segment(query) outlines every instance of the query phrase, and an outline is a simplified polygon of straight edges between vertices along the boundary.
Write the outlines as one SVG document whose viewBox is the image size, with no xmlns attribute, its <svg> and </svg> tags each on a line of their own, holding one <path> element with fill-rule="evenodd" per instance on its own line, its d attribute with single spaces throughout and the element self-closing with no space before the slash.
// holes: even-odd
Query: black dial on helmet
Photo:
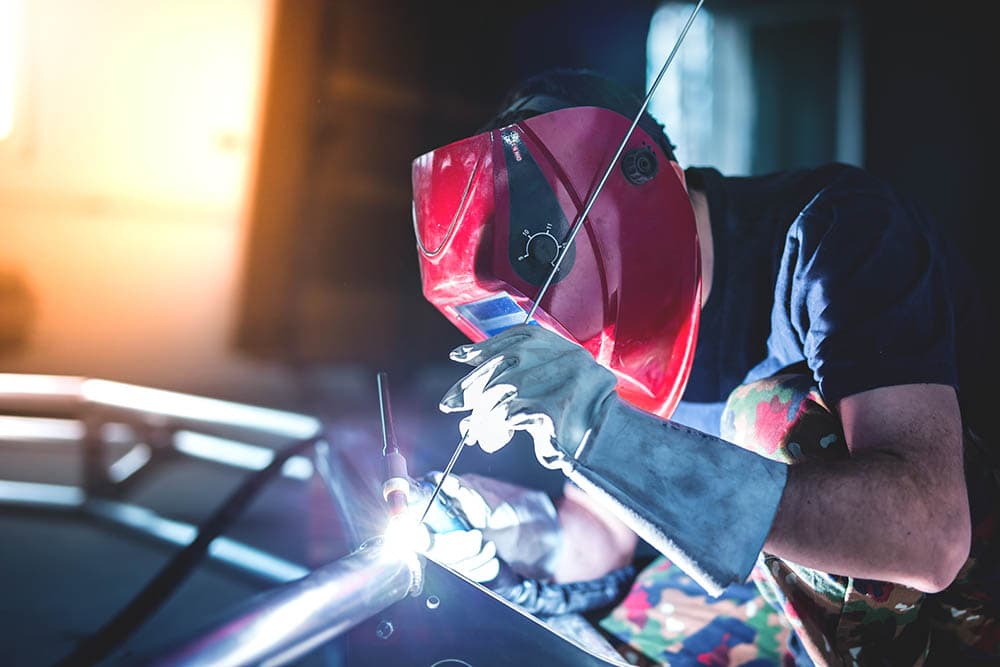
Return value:
<svg viewBox="0 0 1000 667">
<path fill-rule="evenodd" d="M 553 269 L 563 249 L 563 241 L 567 237 L 570 227 L 556 196 L 515 126 L 501 132 L 507 171 L 510 208 L 510 231 L 508 255 L 514 269 L 521 278 L 534 285 L 542 285 Z M 552 282 L 559 282 L 569 274 L 575 260 L 575 250 L 571 246 Z"/>
<path fill-rule="evenodd" d="M 621 167 L 626 179 L 634 185 L 641 185 L 652 179 L 657 174 L 658 164 L 654 153 L 647 145 L 640 148 L 632 149 L 626 152 L 622 159 Z"/>
</svg>

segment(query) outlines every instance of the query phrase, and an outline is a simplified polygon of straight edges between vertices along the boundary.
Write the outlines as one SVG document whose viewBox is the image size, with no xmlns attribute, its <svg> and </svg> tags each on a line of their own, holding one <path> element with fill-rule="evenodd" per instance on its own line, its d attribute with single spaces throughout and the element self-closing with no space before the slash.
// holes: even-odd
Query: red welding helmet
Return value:
<svg viewBox="0 0 1000 667">
<path fill-rule="evenodd" d="M 448 145 L 418 157 L 412 164 L 413 214 L 424 296 L 464 333 L 477 342 L 524 321 L 567 236 L 630 126 L 630 119 L 601 107 L 572 107 L 546 113 Z M 533 317 L 537 323 L 583 346 L 602 364 L 617 374 L 619 396 L 642 409 L 668 418 L 677 405 L 690 373 L 699 321 L 701 287 L 699 246 L 694 217 L 680 167 L 666 157 L 656 142 L 638 126 Z"/>
</svg>

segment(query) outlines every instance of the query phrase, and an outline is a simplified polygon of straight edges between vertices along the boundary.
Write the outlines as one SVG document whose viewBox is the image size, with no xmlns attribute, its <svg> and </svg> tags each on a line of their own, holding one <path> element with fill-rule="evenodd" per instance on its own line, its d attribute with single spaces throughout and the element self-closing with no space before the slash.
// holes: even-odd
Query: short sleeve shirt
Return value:
<svg viewBox="0 0 1000 667">
<path fill-rule="evenodd" d="M 984 317 L 972 275 L 943 229 L 911 202 L 863 170 L 838 163 L 813 169 L 783 172 L 759 177 L 726 178 L 713 169 L 688 169 L 688 185 L 705 190 L 711 216 L 715 257 L 712 290 L 703 310 L 692 372 L 684 396 L 672 419 L 717 435 L 723 404 L 734 387 L 763 378 L 791 365 L 806 363 L 826 400 L 831 406 L 844 397 L 876 387 L 916 383 L 939 383 L 956 387 L 966 420 L 978 417 L 986 383 L 975 357 L 986 352 Z"/>
</svg>

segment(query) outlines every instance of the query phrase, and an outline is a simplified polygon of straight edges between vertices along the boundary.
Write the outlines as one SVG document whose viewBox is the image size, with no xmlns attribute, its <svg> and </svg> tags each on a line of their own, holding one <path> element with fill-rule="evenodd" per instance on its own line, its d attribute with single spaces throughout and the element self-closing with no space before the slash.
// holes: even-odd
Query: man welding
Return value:
<svg viewBox="0 0 1000 667">
<path fill-rule="evenodd" d="M 453 350 L 452 359 L 474 368 L 441 399 L 441 410 L 465 414 L 460 427 L 467 443 L 495 453 L 522 430 L 531 436 L 537 460 L 569 477 L 546 565 L 557 582 L 596 577 L 630 562 L 640 536 L 714 596 L 750 577 L 791 622 L 798 664 L 997 664 L 1000 656 L 998 597 L 996 440 L 984 430 L 986 317 L 967 267 L 936 225 L 908 200 L 860 169 L 838 164 L 751 178 L 730 178 L 710 168 L 681 169 L 661 125 L 644 113 L 571 248 L 564 245 L 567 233 L 640 107 L 640 100 L 613 82 L 590 72 L 556 70 L 531 78 L 510 92 L 499 113 L 480 134 L 420 156 L 413 163 L 414 216 L 424 295 L 475 343 Z M 470 531 L 466 552 L 451 560 L 488 584 L 494 559 L 517 559 L 517 541 L 498 550 L 490 540 L 491 504 L 479 513 L 481 531 Z M 442 488 L 454 502 L 474 505 L 482 499 L 471 478 L 455 478 Z M 547 276 L 565 254 L 529 325 L 524 323 Z M 506 523 L 519 516 L 511 500 Z"/>
</svg>

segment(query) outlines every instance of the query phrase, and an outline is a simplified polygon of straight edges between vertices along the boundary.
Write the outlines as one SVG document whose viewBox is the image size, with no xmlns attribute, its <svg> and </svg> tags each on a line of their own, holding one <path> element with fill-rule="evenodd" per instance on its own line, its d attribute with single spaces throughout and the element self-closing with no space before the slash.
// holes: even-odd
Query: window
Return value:
<svg viewBox="0 0 1000 667">
<path fill-rule="evenodd" d="M 664 79 L 650 103 L 650 113 L 666 126 L 668 135 L 676 146 L 676 153 L 681 165 L 712 165 L 727 173 L 747 173 L 750 167 L 750 142 L 754 111 L 754 99 L 751 88 L 744 33 L 727 17 L 717 15 L 703 7 L 696 18 Z M 647 86 L 652 84 L 694 8 L 694 4 L 686 2 L 666 2 L 658 8 L 652 17 L 647 44 Z"/>
<path fill-rule="evenodd" d="M 738 175 L 817 165 L 831 160 L 861 164 L 861 57 L 858 22 L 849 2 L 810 2 L 778 0 L 700 11 L 650 105 L 649 112 L 664 124 L 682 166 L 714 166 L 724 173 Z M 647 86 L 651 85 L 694 8 L 693 2 L 667 1 L 653 13 L 647 40 Z"/>
<path fill-rule="evenodd" d="M 13 134 L 16 103 L 16 90 L 17 82 L 16 71 L 18 63 L 18 46 L 19 32 L 17 28 L 20 24 L 19 0 L 0 0 L 0 141 L 4 141 Z"/>
</svg>

